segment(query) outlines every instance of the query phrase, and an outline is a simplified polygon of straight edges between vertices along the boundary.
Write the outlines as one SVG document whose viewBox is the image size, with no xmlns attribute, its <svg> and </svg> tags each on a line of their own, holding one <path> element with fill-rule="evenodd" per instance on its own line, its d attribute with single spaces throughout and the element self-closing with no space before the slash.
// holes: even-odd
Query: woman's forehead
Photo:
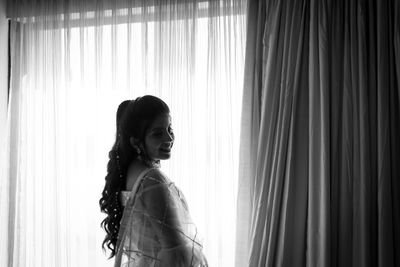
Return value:
<svg viewBox="0 0 400 267">
<path fill-rule="evenodd" d="M 151 128 L 163 128 L 168 127 L 171 123 L 171 118 L 170 114 L 162 114 L 158 116 L 157 116 L 155 120 L 153 122 L 151 126 Z"/>
</svg>

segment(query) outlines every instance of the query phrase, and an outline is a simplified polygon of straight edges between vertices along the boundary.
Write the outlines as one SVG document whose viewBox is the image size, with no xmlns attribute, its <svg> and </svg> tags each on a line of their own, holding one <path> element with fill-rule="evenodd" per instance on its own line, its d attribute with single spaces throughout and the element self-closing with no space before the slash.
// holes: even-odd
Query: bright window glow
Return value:
<svg viewBox="0 0 400 267">
<path fill-rule="evenodd" d="M 23 52 L 26 60 L 26 70 L 21 83 L 21 95 L 15 94 L 22 108 L 20 123 L 21 135 L 20 140 L 21 158 L 18 176 L 19 199 L 18 218 L 20 237 L 27 241 L 17 243 L 24 255 L 24 266 L 111 266 L 113 262 L 107 260 L 101 249 L 105 233 L 99 226 L 105 215 L 99 212 L 98 202 L 103 188 L 109 151 L 115 140 L 115 121 L 116 109 L 121 101 L 148 94 L 159 96 L 170 106 L 173 126 L 176 137 L 171 160 L 162 162 L 162 170 L 181 188 L 187 199 L 192 217 L 198 228 L 204 244 L 204 251 L 211 267 L 233 266 L 234 258 L 237 180 L 244 51 L 244 36 L 237 42 L 238 33 L 243 34 L 244 24 L 231 23 L 232 18 L 228 16 L 215 16 L 211 18 L 203 17 L 193 20 L 155 21 L 112 24 L 101 26 L 73 27 L 68 29 L 48 29 L 28 34 Z M 244 16 L 235 15 L 243 22 Z"/>
</svg>

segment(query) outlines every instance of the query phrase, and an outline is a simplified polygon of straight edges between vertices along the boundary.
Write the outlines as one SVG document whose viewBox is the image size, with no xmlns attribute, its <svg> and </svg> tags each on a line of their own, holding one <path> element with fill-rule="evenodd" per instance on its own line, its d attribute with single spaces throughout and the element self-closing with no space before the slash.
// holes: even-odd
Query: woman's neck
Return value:
<svg viewBox="0 0 400 267">
<path fill-rule="evenodd" d="M 126 176 L 125 189 L 124 191 L 128 190 L 129 191 L 130 190 L 140 174 L 141 173 L 147 169 L 151 168 L 149 167 L 142 162 L 142 161 L 136 159 L 132 161 L 128 167 Z"/>
<path fill-rule="evenodd" d="M 144 170 L 150 168 L 145 163 L 140 160 L 136 159 L 134 159 L 130 164 L 128 168 L 128 174 L 129 172 L 129 171 L 140 172 Z"/>
</svg>

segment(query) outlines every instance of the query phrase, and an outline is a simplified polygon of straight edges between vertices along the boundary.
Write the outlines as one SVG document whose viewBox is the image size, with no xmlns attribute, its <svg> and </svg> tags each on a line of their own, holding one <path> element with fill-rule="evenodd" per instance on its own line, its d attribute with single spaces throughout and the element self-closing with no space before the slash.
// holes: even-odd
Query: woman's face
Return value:
<svg viewBox="0 0 400 267">
<path fill-rule="evenodd" d="M 169 159 L 171 155 L 171 149 L 173 145 L 174 140 L 174 136 L 173 131 L 171 127 L 171 118 L 169 114 L 162 114 L 157 117 L 150 126 L 146 133 L 145 140 L 145 148 L 148 155 L 151 159 L 156 160 L 162 160 Z"/>
</svg>

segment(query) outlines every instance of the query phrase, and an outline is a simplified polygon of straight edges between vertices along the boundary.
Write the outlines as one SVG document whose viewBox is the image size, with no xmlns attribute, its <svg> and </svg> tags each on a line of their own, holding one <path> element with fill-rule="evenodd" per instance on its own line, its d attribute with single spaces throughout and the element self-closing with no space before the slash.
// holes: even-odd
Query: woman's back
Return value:
<svg viewBox="0 0 400 267">
<path fill-rule="evenodd" d="M 133 160 L 131 164 L 128 167 L 126 176 L 125 189 L 124 191 L 130 191 L 132 190 L 135 183 L 141 174 L 143 174 L 143 172 L 149 170 L 149 167 L 148 167 L 141 162 L 137 160 Z"/>
</svg>

